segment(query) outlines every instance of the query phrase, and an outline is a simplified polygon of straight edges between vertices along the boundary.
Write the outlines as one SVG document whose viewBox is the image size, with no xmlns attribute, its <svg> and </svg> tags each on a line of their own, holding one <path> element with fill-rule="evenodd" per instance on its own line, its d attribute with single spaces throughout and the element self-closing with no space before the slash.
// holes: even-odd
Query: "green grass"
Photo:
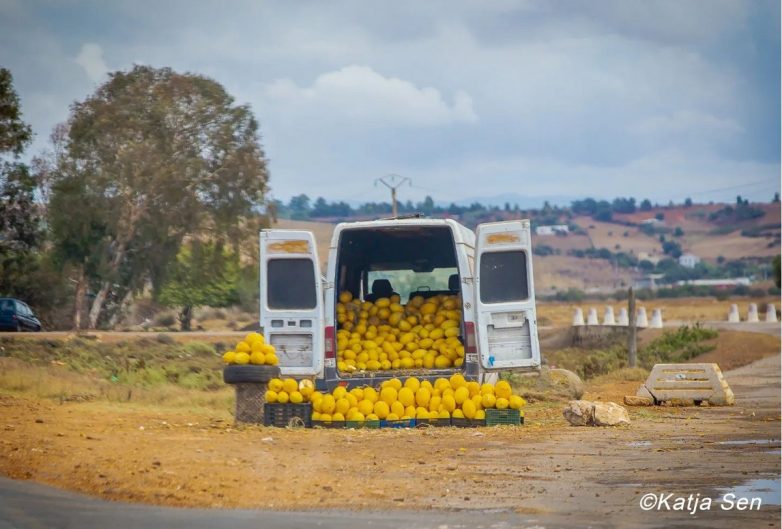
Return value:
<svg viewBox="0 0 782 529">
<path fill-rule="evenodd" d="M 638 366 L 644 370 L 648 370 L 658 363 L 672 363 L 685 362 L 699 355 L 715 349 L 715 344 L 706 342 L 713 341 L 718 335 L 717 331 L 697 326 L 684 326 L 674 331 L 666 331 L 659 337 L 637 352 Z M 626 377 L 629 372 L 623 372 L 628 366 L 626 345 L 617 343 L 601 349 L 566 348 L 546 354 L 549 365 L 570 370 L 578 374 L 582 379 L 586 380 L 612 373 L 622 373 Z M 639 370 L 635 376 L 641 376 Z"/>
</svg>

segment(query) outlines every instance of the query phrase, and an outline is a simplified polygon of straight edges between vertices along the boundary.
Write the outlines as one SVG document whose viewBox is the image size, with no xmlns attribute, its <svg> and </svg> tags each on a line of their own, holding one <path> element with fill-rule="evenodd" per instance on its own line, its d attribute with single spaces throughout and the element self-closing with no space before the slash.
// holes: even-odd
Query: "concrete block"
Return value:
<svg viewBox="0 0 782 529">
<path fill-rule="evenodd" d="M 625 307 L 621 308 L 618 315 L 616 319 L 616 324 L 621 326 L 625 326 L 629 325 L 629 319 L 627 311 Z"/>
<path fill-rule="evenodd" d="M 603 325 L 617 325 L 614 317 L 614 311 L 612 306 L 606 306 L 605 308 L 603 320 Z"/>
<path fill-rule="evenodd" d="M 733 323 L 738 323 L 740 322 L 740 318 L 738 308 L 739 307 L 735 304 L 731 304 L 730 307 L 728 315 L 728 322 Z"/>
<path fill-rule="evenodd" d="M 574 312 L 573 317 L 572 326 L 583 326 L 584 324 L 584 319 L 583 312 L 581 308 L 576 308 Z"/>
<path fill-rule="evenodd" d="M 658 308 L 653 310 L 652 316 L 651 320 L 649 324 L 650 328 L 663 328 L 663 322 L 661 309 Z"/>
<path fill-rule="evenodd" d="M 717 364 L 709 363 L 699 364 L 656 364 L 644 385 L 657 402 L 666 401 L 707 401 L 712 405 L 732 405 L 735 400 L 734 395 Z"/>
<path fill-rule="evenodd" d="M 777 322 L 777 316 L 775 306 L 772 302 L 767 305 L 766 316 L 766 322 L 772 323 Z"/>
<path fill-rule="evenodd" d="M 639 307 L 637 311 L 636 324 L 637 328 L 647 328 L 649 325 L 646 311 L 645 307 Z"/>
<path fill-rule="evenodd" d="M 592 325 L 599 325 L 598 317 L 597 314 L 597 310 L 594 308 L 590 308 L 588 312 L 587 321 L 587 325 L 591 326 Z"/>
<path fill-rule="evenodd" d="M 753 303 L 750 303 L 748 309 L 747 317 L 746 322 L 759 322 L 758 311 L 757 304 Z"/>
</svg>

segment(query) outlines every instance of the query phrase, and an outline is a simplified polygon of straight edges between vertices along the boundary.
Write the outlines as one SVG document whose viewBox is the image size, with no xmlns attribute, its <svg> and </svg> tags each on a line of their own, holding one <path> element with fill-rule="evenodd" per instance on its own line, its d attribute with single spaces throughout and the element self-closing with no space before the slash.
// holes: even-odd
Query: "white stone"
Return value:
<svg viewBox="0 0 782 529">
<path fill-rule="evenodd" d="M 771 322 L 769 323 L 777 322 L 777 316 L 775 306 L 773 303 L 769 303 L 767 307 L 766 316 L 766 322 Z"/>
<path fill-rule="evenodd" d="M 738 308 L 739 307 L 735 304 L 731 304 L 730 307 L 728 317 L 728 322 L 733 323 L 738 323 L 740 322 L 740 318 Z"/>
<path fill-rule="evenodd" d="M 759 322 L 758 311 L 757 304 L 753 303 L 750 303 L 748 309 L 747 318 L 746 322 Z"/>
<path fill-rule="evenodd" d="M 625 408 L 613 402 L 596 402 L 581 400 L 575 400 L 569 402 L 567 406 L 563 409 L 563 415 L 569 423 L 575 426 L 605 426 L 628 425 L 630 424 L 629 416 Z"/>
<path fill-rule="evenodd" d="M 595 426 L 607 426 L 630 425 L 630 419 L 627 410 L 623 407 L 613 402 L 595 402 L 593 410 L 593 421 Z"/>
<path fill-rule="evenodd" d="M 652 328 L 663 328 L 663 322 L 661 309 L 658 308 L 653 310 L 652 317 L 649 326 Z"/>
<path fill-rule="evenodd" d="M 624 398 L 624 404 L 628 406 L 654 406 L 654 401 L 652 397 L 642 397 L 635 395 L 625 395 Z"/>
<path fill-rule="evenodd" d="M 603 320 L 603 325 L 607 325 L 611 326 L 616 325 L 616 323 L 614 315 L 614 311 L 612 306 L 606 306 L 605 308 Z"/>
<path fill-rule="evenodd" d="M 629 325 L 629 320 L 627 310 L 625 307 L 621 308 L 618 315 L 616 319 L 616 324 L 618 325 L 625 326 Z"/>
<path fill-rule="evenodd" d="M 570 401 L 563 411 L 563 415 L 573 426 L 585 426 L 593 424 L 593 410 L 594 406 L 592 402 L 583 400 L 573 400 L 575 401 Z"/>
<path fill-rule="evenodd" d="M 572 326 L 582 326 L 584 325 L 584 321 L 583 312 L 581 308 L 576 308 L 574 312 L 573 317 Z"/>
<path fill-rule="evenodd" d="M 597 310 L 594 308 L 590 308 L 588 313 L 587 320 L 587 325 L 599 325 L 598 317 L 597 314 Z"/>
<path fill-rule="evenodd" d="M 647 328 L 649 324 L 648 323 L 647 315 L 645 307 L 641 307 L 637 309 L 636 327 L 641 328 Z"/>
</svg>

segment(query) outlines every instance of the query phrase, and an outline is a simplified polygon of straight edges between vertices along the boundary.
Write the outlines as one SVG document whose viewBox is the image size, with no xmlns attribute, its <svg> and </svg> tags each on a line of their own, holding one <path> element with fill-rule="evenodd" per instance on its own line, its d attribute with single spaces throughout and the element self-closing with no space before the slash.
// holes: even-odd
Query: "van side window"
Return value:
<svg viewBox="0 0 782 529">
<path fill-rule="evenodd" d="M 268 280 L 267 285 L 268 290 L 267 301 L 270 309 L 288 309 L 299 310 L 312 309 L 317 307 L 314 265 L 311 259 L 282 259 L 271 259 L 267 263 Z"/>
<path fill-rule="evenodd" d="M 519 250 L 513 251 L 484 253 L 480 258 L 479 284 L 480 294 L 481 303 L 497 303 L 524 300 L 529 298 L 527 263 L 526 252 Z"/>
</svg>

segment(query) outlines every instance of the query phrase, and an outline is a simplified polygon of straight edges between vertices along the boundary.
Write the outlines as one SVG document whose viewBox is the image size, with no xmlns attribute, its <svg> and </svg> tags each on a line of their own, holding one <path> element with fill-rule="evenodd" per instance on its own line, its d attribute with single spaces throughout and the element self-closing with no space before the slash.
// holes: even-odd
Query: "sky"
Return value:
<svg viewBox="0 0 782 529">
<path fill-rule="evenodd" d="M 69 104 L 87 97 L 114 71 L 145 64 L 206 75 L 223 84 L 239 104 L 249 104 L 260 123 L 261 140 L 269 162 L 272 196 L 285 201 L 298 193 L 352 202 L 389 200 L 389 191 L 375 180 L 391 173 L 410 178 L 412 184 L 399 188 L 399 199 L 417 201 L 428 195 L 443 203 L 478 199 L 565 202 L 571 198 L 632 196 L 664 203 L 690 196 L 697 202 L 734 200 L 736 195 L 767 202 L 780 188 L 780 4 L 771 0 L 497 0 L 489 2 L 449 0 L 377 2 L 361 1 L 155 1 L 0 0 L 0 65 L 12 70 L 25 117 L 37 136 L 26 157 L 45 150 L 52 127 L 68 118 Z"/>
</svg>

